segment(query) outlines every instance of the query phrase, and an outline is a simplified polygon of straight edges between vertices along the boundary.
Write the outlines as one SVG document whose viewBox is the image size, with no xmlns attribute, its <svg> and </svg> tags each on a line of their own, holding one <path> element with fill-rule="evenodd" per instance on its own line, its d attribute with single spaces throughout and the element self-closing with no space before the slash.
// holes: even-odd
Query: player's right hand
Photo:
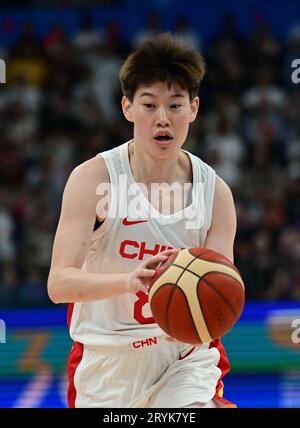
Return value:
<svg viewBox="0 0 300 428">
<path fill-rule="evenodd" d="M 174 249 L 169 249 L 171 250 L 166 250 L 156 255 L 149 258 L 141 263 L 132 273 L 128 274 L 126 285 L 126 292 L 130 292 L 135 293 L 141 291 L 148 293 L 152 277 L 156 274 L 156 269 L 160 263 L 165 262 L 172 253 L 179 251 Z"/>
</svg>

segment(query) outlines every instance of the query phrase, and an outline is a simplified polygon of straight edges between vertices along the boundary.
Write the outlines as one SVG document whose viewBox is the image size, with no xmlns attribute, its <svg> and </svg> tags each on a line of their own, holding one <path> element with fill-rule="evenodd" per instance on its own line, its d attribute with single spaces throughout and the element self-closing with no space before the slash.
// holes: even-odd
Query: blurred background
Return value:
<svg viewBox="0 0 300 428">
<path fill-rule="evenodd" d="M 154 0 L 146 2 L 135 0 L 21 0 L 1 0 L 0 5 L 0 58 L 6 62 L 6 82 L 0 85 L 0 317 L 6 323 L 6 343 L 0 343 L 0 407 L 66 407 L 66 361 L 71 344 L 66 325 L 66 306 L 56 306 L 49 301 L 46 290 L 53 240 L 59 214 L 63 188 L 72 169 L 80 163 L 131 138 L 131 127 L 121 115 L 118 70 L 127 54 L 149 36 L 167 30 L 175 33 L 202 52 L 207 62 L 207 72 L 200 91 L 200 110 L 198 119 L 192 126 L 185 147 L 211 165 L 230 186 L 234 195 L 238 218 L 235 259 L 245 281 L 247 303 L 241 320 L 223 340 L 232 365 L 232 373 L 225 378 L 225 397 L 243 407 L 300 407 L 300 304 L 300 84 L 292 81 L 292 61 L 300 58 L 300 0 L 221 0 Z"/>
</svg>

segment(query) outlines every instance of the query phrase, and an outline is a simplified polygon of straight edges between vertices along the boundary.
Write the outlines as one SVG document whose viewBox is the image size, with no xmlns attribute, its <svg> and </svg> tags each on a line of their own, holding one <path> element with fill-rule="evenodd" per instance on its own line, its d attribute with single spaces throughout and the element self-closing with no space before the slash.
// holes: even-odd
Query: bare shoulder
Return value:
<svg viewBox="0 0 300 428">
<path fill-rule="evenodd" d="M 70 212 L 75 209 L 79 213 L 90 211 L 95 215 L 95 207 L 99 200 L 98 191 L 100 185 L 109 183 L 109 174 L 104 159 L 98 155 L 92 158 L 74 168 L 69 177 L 64 191 L 63 200 L 63 209 Z"/>
<path fill-rule="evenodd" d="M 85 186 L 85 185 L 92 186 L 96 183 L 101 183 L 109 181 L 109 176 L 105 161 L 101 156 L 96 156 L 86 161 L 74 168 L 74 169 L 70 175 L 69 180 L 76 182 L 77 184 Z"/>
<path fill-rule="evenodd" d="M 212 222 L 221 222 L 228 221 L 230 217 L 233 223 L 237 222 L 236 221 L 236 217 L 235 206 L 233 197 L 231 189 L 228 185 L 223 179 L 216 175 L 215 191 L 214 196 L 213 213 L 213 217 Z"/>
<path fill-rule="evenodd" d="M 221 201 L 220 202 L 224 201 L 233 200 L 233 197 L 232 192 L 230 188 L 226 182 L 220 177 L 217 175 L 216 174 L 215 190 L 215 194 L 214 196 L 216 200 L 216 198 Z"/>
</svg>

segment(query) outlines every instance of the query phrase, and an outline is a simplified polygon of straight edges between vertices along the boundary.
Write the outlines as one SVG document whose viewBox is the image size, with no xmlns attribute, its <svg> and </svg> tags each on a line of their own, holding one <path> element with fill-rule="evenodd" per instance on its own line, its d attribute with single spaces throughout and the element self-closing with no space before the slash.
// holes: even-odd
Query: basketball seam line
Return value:
<svg viewBox="0 0 300 428">
<path fill-rule="evenodd" d="M 197 282 L 196 291 L 199 303 L 200 308 L 202 313 L 202 316 L 204 320 L 205 324 L 211 338 L 213 339 L 213 334 L 212 336 L 211 331 L 207 322 L 206 316 L 204 311 L 203 310 L 201 303 L 201 301 L 198 291 L 199 285 L 199 281 L 202 280 L 202 276 L 201 279 Z"/>
<path fill-rule="evenodd" d="M 166 311 L 167 309 L 167 314 L 165 315 L 167 315 L 166 319 L 167 323 L 167 326 L 170 336 L 172 336 L 170 328 L 169 319 L 169 309 L 173 295 L 175 291 L 176 287 L 175 288 L 173 284 L 173 286 L 168 300 Z M 159 290 L 159 288 L 153 296 L 154 298 L 154 296 L 157 292 Z M 178 286 L 177 283 L 176 286 Z"/>
<path fill-rule="evenodd" d="M 225 272 L 215 271 L 208 271 L 210 272 L 206 272 L 201 278 L 202 280 L 204 277 L 205 281 L 209 282 L 205 279 L 205 275 L 206 277 L 207 275 L 212 273 L 215 274 L 221 274 L 230 278 L 239 284 L 242 288 L 244 290 L 243 286 L 239 280 L 238 280 L 233 276 Z"/>
<path fill-rule="evenodd" d="M 236 319 L 237 314 L 233 308 L 231 306 L 230 302 L 216 289 L 214 285 L 207 281 L 203 275 L 202 279 L 205 283 L 213 289 L 223 300 L 227 305 L 234 316 Z"/>
<path fill-rule="evenodd" d="M 188 313 L 189 313 L 191 318 L 194 329 L 198 337 L 201 341 L 202 343 L 202 340 L 198 333 L 197 329 L 195 325 L 193 317 L 191 311 L 189 310 Z M 186 302 L 186 304 L 188 308 L 189 309 L 189 305 L 188 299 L 185 293 L 183 291 L 182 295 L 184 298 Z M 174 290 L 172 294 L 172 296 L 176 289 L 180 289 L 178 290 L 182 291 L 181 287 L 177 284 L 176 284 L 174 285 L 173 286 Z M 167 313 L 167 322 L 168 326 L 169 328 L 168 318 L 168 311 Z M 169 329 L 169 331 L 171 331 L 170 328 Z M 172 298 L 168 299 L 171 300 L 171 299 Z M 170 334 L 171 336 L 171 333 Z"/>
<path fill-rule="evenodd" d="M 169 308 L 170 302 L 174 293 L 176 289 L 178 289 L 182 291 L 181 287 L 177 284 L 167 283 L 163 285 L 153 294 L 152 299 L 153 300 L 158 291 L 163 287 L 169 285 L 173 286 L 172 287 L 171 298 L 170 296 L 168 301 L 167 308 L 167 326 L 169 333 L 168 332 L 166 333 L 171 335 L 171 330 L 169 324 Z M 186 301 L 188 307 L 189 307 L 188 300 L 184 292 L 182 294 Z M 189 311 L 193 324 L 194 324 L 194 321 L 191 312 Z M 194 326 L 195 330 L 200 340 L 202 339 L 200 338 L 196 328 L 195 325 Z"/>
<path fill-rule="evenodd" d="M 177 282 L 173 285 L 173 289 L 169 298 L 167 306 L 167 326 L 170 332 L 169 323 L 169 307 L 171 303 L 172 298 L 176 288 L 177 287 L 181 289 L 179 285 L 178 286 L 178 282 L 187 269 L 187 268 L 196 258 L 196 257 L 192 255 L 194 257 L 192 261 L 188 264 L 186 268 L 180 267 L 182 270 L 181 274 L 179 276 L 176 281 Z M 196 332 L 200 340 L 202 339 L 200 338 L 197 330 L 195 326 L 195 328 Z M 187 302 L 187 306 L 189 307 L 188 300 Z M 192 314 L 190 314 L 192 319 L 193 320 Z M 178 265 L 175 266 L 179 267 Z M 176 287 L 174 287 L 175 284 Z M 201 310 L 202 312 L 202 307 Z M 173 264 L 174 266 L 174 263 Z M 154 298 L 154 295 L 153 296 Z M 194 321 L 193 322 L 194 324 Z M 171 333 L 170 334 L 171 336 Z"/>
<path fill-rule="evenodd" d="M 184 267 L 177 265 L 174 262 L 173 265 L 177 266 L 175 267 L 179 267 L 182 269 L 182 273 L 179 276 L 176 282 L 176 285 L 178 285 L 177 283 L 183 274 L 187 271 L 187 272 L 191 272 L 188 268 L 198 257 L 194 255 L 188 250 L 190 254 L 193 258 L 187 265 L 188 266 Z M 199 339 L 202 343 L 202 337 L 200 337 L 200 336 L 197 329 L 195 325 L 195 322 L 192 314 L 191 311 L 189 311 L 192 318 L 195 329 Z M 198 299 L 198 303 L 203 317 L 203 308 L 202 310 L 202 308 L 200 299 Z M 204 317 L 203 318 L 210 336 L 211 337 L 210 331 L 208 330 L 206 320 Z M 189 308 L 189 303 L 188 306 Z M 185 296 L 185 293 L 184 294 Z"/>
<path fill-rule="evenodd" d="M 236 271 L 240 276 L 240 273 L 236 266 L 232 263 L 231 263 L 229 259 L 228 259 L 231 264 L 232 265 L 223 263 L 213 260 L 208 260 L 204 259 L 204 261 L 213 263 L 229 267 Z M 202 254 L 199 255 L 201 256 L 208 253 L 209 252 L 213 251 L 214 250 L 210 250 Z M 197 259 L 202 260 L 197 257 L 194 257 Z M 192 255 L 194 254 L 189 253 Z"/>
<path fill-rule="evenodd" d="M 197 256 L 196 257 L 193 253 L 192 254 L 190 250 L 188 250 L 189 254 L 195 258 L 199 258 L 200 255 L 201 257 L 206 254 L 210 253 L 212 250 L 208 249 L 205 249 L 207 250 L 201 253 Z"/>
<path fill-rule="evenodd" d="M 200 279 L 204 278 L 205 276 L 205 275 L 213 273 L 225 275 L 233 279 L 239 283 L 242 286 L 240 282 L 235 278 L 229 274 L 224 272 L 216 271 L 211 271 L 207 272 L 202 276 L 200 276 L 194 272 L 188 269 L 174 263 L 173 264 L 173 265 L 186 271 L 196 276 Z M 224 264 L 219 263 L 222 265 Z M 190 265 L 192 263 L 191 261 Z M 229 265 L 228 267 L 230 267 Z"/>
</svg>

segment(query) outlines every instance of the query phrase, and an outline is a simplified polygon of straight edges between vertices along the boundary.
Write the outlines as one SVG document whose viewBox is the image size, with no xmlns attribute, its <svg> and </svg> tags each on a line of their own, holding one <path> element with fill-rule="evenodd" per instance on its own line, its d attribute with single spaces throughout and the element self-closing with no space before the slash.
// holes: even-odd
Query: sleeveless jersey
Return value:
<svg viewBox="0 0 300 428">
<path fill-rule="evenodd" d="M 152 206 L 144 193 L 139 193 L 138 204 L 135 205 L 136 195 L 132 189 L 139 191 L 131 169 L 128 150 L 129 142 L 98 155 L 104 158 L 110 177 L 110 205 L 107 217 L 101 226 L 93 234 L 89 250 L 82 269 L 88 272 L 107 274 L 132 272 L 143 260 L 168 248 L 177 248 L 200 247 L 204 245 L 206 236 L 211 224 L 215 182 L 215 173 L 213 169 L 191 153 L 186 152 L 191 162 L 193 179 L 190 204 L 182 210 L 170 215 L 162 214 Z M 147 294 L 140 291 L 135 294 L 128 293 L 106 299 L 91 302 L 75 303 L 69 320 L 70 334 L 73 340 L 87 346 L 120 349 L 127 347 L 137 348 L 144 345 L 155 344 L 164 340 L 165 332 L 155 323 L 151 313 Z"/>
</svg>

